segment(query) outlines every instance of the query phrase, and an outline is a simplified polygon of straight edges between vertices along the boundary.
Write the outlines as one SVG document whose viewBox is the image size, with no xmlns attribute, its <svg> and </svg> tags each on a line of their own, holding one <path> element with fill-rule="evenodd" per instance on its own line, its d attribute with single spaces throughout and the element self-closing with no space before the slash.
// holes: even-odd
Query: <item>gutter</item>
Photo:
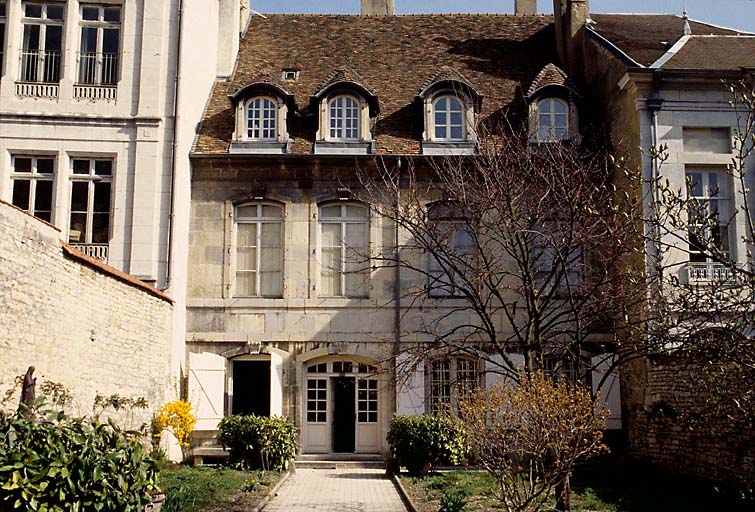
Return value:
<svg viewBox="0 0 755 512">
<path fill-rule="evenodd" d="M 178 30 L 177 53 L 176 71 L 174 82 L 173 123 L 173 137 L 171 155 L 170 207 L 168 221 L 168 235 L 165 290 L 171 287 L 172 275 L 172 264 L 174 240 L 175 194 L 175 186 L 177 167 L 177 161 L 176 156 L 178 144 L 179 112 L 179 103 L 181 76 L 182 54 L 183 25 L 184 21 L 183 12 L 183 0 L 178 0 Z"/>
</svg>

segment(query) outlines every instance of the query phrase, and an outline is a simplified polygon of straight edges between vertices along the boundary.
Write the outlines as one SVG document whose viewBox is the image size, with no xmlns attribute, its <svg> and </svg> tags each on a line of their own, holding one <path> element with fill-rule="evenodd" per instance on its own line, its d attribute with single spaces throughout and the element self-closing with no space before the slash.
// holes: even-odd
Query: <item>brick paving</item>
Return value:
<svg viewBox="0 0 755 512">
<path fill-rule="evenodd" d="M 290 477 L 278 491 L 278 496 L 272 499 L 265 508 L 265 512 L 313 512 L 317 511 L 344 512 L 407 512 L 405 507 L 393 483 L 385 474 L 385 470 L 375 469 L 337 469 L 333 470 L 317 469 L 297 469 L 296 473 Z"/>
</svg>

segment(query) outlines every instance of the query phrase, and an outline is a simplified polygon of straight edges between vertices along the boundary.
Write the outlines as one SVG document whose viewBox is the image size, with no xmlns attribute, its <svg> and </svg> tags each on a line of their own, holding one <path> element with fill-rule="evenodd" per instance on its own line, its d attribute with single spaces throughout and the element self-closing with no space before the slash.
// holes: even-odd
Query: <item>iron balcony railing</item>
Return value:
<svg viewBox="0 0 755 512">
<path fill-rule="evenodd" d="M 689 264 L 686 269 L 688 273 L 688 283 L 703 282 L 724 282 L 730 280 L 732 276 L 730 269 L 720 264 L 710 264 L 703 263 L 699 264 Z"/>
<path fill-rule="evenodd" d="M 21 66 L 20 81 L 24 82 L 45 83 L 58 83 L 60 79 L 61 59 L 61 52 L 56 50 L 39 50 L 21 49 Z"/>
<path fill-rule="evenodd" d="M 102 261 L 106 263 L 108 262 L 109 250 L 109 244 L 85 244 L 73 243 L 69 244 L 74 248 L 91 257 Z"/>
<path fill-rule="evenodd" d="M 119 55 L 115 53 L 79 52 L 79 83 L 91 85 L 115 85 L 118 80 L 118 75 Z"/>
</svg>

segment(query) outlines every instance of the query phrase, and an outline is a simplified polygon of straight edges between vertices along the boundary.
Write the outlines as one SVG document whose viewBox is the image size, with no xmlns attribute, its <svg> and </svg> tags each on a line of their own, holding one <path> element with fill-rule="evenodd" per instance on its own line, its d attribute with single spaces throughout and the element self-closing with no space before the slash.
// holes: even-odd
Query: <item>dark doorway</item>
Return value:
<svg viewBox="0 0 755 512">
<path fill-rule="evenodd" d="M 339 453 L 353 453 L 355 450 L 355 377 L 334 377 L 333 382 L 333 451 Z"/>
<path fill-rule="evenodd" d="M 254 414 L 260 416 L 270 416 L 270 395 L 271 365 L 269 361 L 234 361 L 233 366 L 233 387 L 232 414 Z"/>
</svg>

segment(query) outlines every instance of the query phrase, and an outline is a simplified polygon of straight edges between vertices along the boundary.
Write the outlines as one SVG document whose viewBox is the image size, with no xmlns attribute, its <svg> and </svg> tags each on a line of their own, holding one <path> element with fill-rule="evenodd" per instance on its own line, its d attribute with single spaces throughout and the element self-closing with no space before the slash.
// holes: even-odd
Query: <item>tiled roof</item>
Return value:
<svg viewBox="0 0 755 512">
<path fill-rule="evenodd" d="M 549 86 L 558 86 L 565 87 L 572 90 L 576 90 L 572 82 L 566 74 L 566 73 L 553 63 L 549 63 L 541 70 L 533 81 L 527 93 L 527 96 L 531 96 L 539 90 Z"/>
<path fill-rule="evenodd" d="M 644 66 L 648 66 L 658 60 L 683 33 L 683 20 L 680 16 L 670 15 L 610 14 L 592 14 L 591 17 L 596 23 L 593 27 L 596 32 L 608 40 L 634 60 Z M 737 35 L 737 31 L 718 27 L 695 21 L 689 21 L 694 35 Z"/>
<path fill-rule="evenodd" d="M 286 68 L 300 68 L 299 80 L 285 82 L 285 89 L 295 96 L 304 117 L 290 117 L 291 153 L 310 154 L 316 130 L 316 120 L 309 113 L 308 100 L 340 69 L 347 69 L 359 76 L 380 99 L 380 113 L 373 128 L 376 153 L 381 154 L 419 154 L 423 120 L 414 100 L 428 79 L 444 67 L 467 80 L 484 99 L 480 116 L 483 122 L 518 104 L 523 92 L 543 67 L 556 59 L 552 16 L 458 15 L 423 15 L 368 17 L 348 15 L 267 15 L 266 19 L 254 16 L 241 43 L 235 74 L 230 80 L 216 82 L 194 149 L 198 153 L 227 153 L 234 126 L 233 111 L 227 97 L 246 85 L 262 70 L 281 71 Z"/>
<path fill-rule="evenodd" d="M 661 67 L 665 69 L 714 69 L 719 70 L 728 69 L 755 68 L 755 36 L 697 36 L 693 35 L 675 55 Z"/>
<path fill-rule="evenodd" d="M 316 92 L 318 92 L 326 88 L 331 85 L 341 82 L 351 82 L 360 85 L 369 92 L 375 95 L 375 91 L 363 77 L 357 72 L 349 67 L 343 67 L 335 70 L 321 83 Z"/>
</svg>

